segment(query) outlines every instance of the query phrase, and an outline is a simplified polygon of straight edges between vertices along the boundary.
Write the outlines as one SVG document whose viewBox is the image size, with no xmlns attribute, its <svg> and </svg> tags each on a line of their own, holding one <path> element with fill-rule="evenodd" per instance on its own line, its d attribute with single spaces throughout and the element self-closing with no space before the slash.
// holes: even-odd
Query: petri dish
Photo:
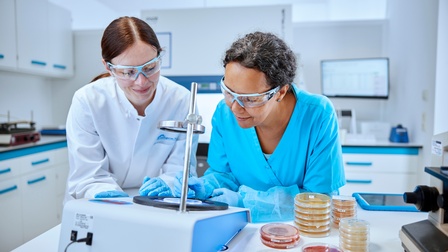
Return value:
<svg viewBox="0 0 448 252">
<path fill-rule="evenodd" d="M 300 236 L 299 230 L 294 226 L 289 224 L 281 223 L 271 223 L 263 225 L 260 229 L 260 233 L 262 240 L 278 243 L 290 243 L 299 240 Z"/>
<path fill-rule="evenodd" d="M 300 193 L 296 195 L 294 201 L 295 205 L 302 207 L 309 208 L 323 208 L 327 207 L 331 205 L 331 198 L 327 195 L 324 194 L 307 192 L 308 193 Z"/>
<path fill-rule="evenodd" d="M 342 252 L 342 250 L 338 247 L 334 245 L 325 243 L 309 243 L 311 244 L 304 245 L 302 248 L 302 252 Z"/>
<path fill-rule="evenodd" d="M 298 240 L 287 243 L 279 243 L 271 241 L 267 241 L 263 239 L 261 239 L 261 242 L 266 246 L 271 247 L 269 248 L 280 249 L 288 249 L 296 247 L 299 243 L 300 241 Z"/>
</svg>

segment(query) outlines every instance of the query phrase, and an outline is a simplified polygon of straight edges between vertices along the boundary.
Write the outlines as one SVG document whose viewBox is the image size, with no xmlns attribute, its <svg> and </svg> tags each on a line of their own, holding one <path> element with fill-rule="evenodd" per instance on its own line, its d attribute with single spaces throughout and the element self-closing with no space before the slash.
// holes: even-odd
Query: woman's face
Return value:
<svg viewBox="0 0 448 252">
<path fill-rule="evenodd" d="M 139 73 L 136 79 L 127 79 L 119 78 L 118 74 L 126 74 L 132 70 L 116 68 L 112 71 L 113 66 L 109 66 L 104 62 L 107 68 L 111 73 L 112 76 L 116 76 L 116 80 L 119 86 L 124 92 L 129 101 L 132 103 L 137 110 L 144 110 L 152 101 L 155 95 L 156 90 L 160 75 L 160 71 L 158 70 L 150 76 L 146 76 L 142 73 Z M 123 53 L 112 59 L 110 63 L 116 66 L 140 66 L 156 58 L 157 56 L 157 52 L 156 48 L 140 41 L 139 41 L 123 52 Z"/>
<path fill-rule="evenodd" d="M 246 94 L 263 93 L 272 89 L 267 83 L 264 72 L 253 69 L 247 68 L 236 62 L 232 62 L 227 64 L 225 68 L 224 83 L 229 90 L 235 93 L 242 95 Z M 230 99 L 226 99 L 226 103 L 233 112 L 240 127 L 244 128 L 248 128 L 263 125 L 276 104 L 275 100 L 279 97 L 279 93 L 275 93 L 273 97 L 263 105 L 256 107 L 242 107 L 236 100 L 231 103 Z"/>
</svg>

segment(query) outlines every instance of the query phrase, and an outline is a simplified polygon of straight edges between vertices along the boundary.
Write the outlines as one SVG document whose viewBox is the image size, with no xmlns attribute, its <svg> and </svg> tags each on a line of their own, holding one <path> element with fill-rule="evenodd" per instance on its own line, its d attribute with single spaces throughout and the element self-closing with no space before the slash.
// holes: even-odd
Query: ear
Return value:
<svg viewBox="0 0 448 252">
<path fill-rule="evenodd" d="M 283 98 L 287 93 L 290 87 L 290 85 L 285 85 L 278 91 L 278 95 L 279 95 L 277 99 L 275 100 L 282 100 Z"/>
<path fill-rule="evenodd" d="M 102 59 L 102 62 L 105 67 L 106 70 L 110 72 L 110 69 L 108 65 L 104 59 Z"/>
</svg>

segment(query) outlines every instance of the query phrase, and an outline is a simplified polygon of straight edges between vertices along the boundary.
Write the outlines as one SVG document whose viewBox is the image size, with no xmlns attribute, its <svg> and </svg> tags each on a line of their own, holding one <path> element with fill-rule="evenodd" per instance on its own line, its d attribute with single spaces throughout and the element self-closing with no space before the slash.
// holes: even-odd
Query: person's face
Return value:
<svg viewBox="0 0 448 252">
<path fill-rule="evenodd" d="M 158 70 L 153 73 L 145 75 L 145 69 L 148 68 L 150 69 L 156 66 L 152 63 L 142 68 L 143 73 L 139 73 L 137 77 L 129 79 L 119 77 L 118 74 L 124 75 L 129 73 L 132 70 L 116 68 L 112 71 L 113 66 L 109 65 L 103 61 L 107 69 L 116 80 L 119 86 L 124 92 L 128 100 L 138 109 L 144 109 L 150 104 L 154 97 L 160 75 L 160 71 Z M 116 66 L 140 66 L 158 57 L 156 48 L 140 41 L 139 41 L 123 52 L 123 53 L 112 59 L 110 63 Z"/>
<path fill-rule="evenodd" d="M 267 83 L 264 72 L 253 69 L 247 68 L 236 62 L 231 62 L 225 66 L 224 84 L 231 92 L 243 95 L 246 94 L 263 93 L 272 89 Z M 280 93 L 275 93 L 265 104 L 255 107 L 249 107 L 247 106 L 243 107 L 236 101 L 232 101 L 232 99 L 225 99 L 226 103 L 233 112 L 240 127 L 247 128 L 258 126 L 264 124 L 276 104 L 275 100 L 279 97 Z"/>
</svg>

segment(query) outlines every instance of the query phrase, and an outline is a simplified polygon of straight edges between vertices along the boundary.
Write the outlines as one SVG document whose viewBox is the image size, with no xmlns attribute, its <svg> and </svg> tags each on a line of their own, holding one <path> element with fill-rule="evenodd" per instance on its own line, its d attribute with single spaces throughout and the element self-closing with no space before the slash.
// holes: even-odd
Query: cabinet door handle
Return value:
<svg viewBox="0 0 448 252">
<path fill-rule="evenodd" d="M 63 69 L 64 69 L 65 71 L 66 67 L 65 65 L 55 64 L 53 66 L 54 68 Z"/>
<path fill-rule="evenodd" d="M 7 169 L 0 170 L 0 174 L 4 174 L 5 173 L 11 172 L 11 168 L 5 168 Z"/>
<path fill-rule="evenodd" d="M 48 64 L 46 62 L 34 60 L 31 60 L 31 64 L 36 65 L 46 66 Z"/>
<path fill-rule="evenodd" d="M 49 162 L 49 158 L 45 158 L 47 159 L 44 159 L 32 162 L 31 165 L 33 166 L 48 162 Z"/>
<path fill-rule="evenodd" d="M 4 57 L 4 55 L 2 54 L 0 54 L 0 59 L 3 59 Z"/>
<path fill-rule="evenodd" d="M 361 166 L 372 166 L 373 163 L 371 162 L 346 162 L 346 165 Z"/>
<path fill-rule="evenodd" d="M 27 182 L 29 185 L 42 181 L 46 179 L 46 177 L 44 176 L 31 180 L 28 180 Z"/>
<path fill-rule="evenodd" d="M 371 184 L 372 182 L 372 180 L 361 180 L 347 179 L 346 182 L 349 183 L 364 184 Z"/>
<path fill-rule="evenodd" d="M 0 195 L 3 194 L 4 194 L 11 191 L 16 190 L 18 188 L 17 185 L 14 185 L 14 186 L 0 190 Z"/>
</svg>

